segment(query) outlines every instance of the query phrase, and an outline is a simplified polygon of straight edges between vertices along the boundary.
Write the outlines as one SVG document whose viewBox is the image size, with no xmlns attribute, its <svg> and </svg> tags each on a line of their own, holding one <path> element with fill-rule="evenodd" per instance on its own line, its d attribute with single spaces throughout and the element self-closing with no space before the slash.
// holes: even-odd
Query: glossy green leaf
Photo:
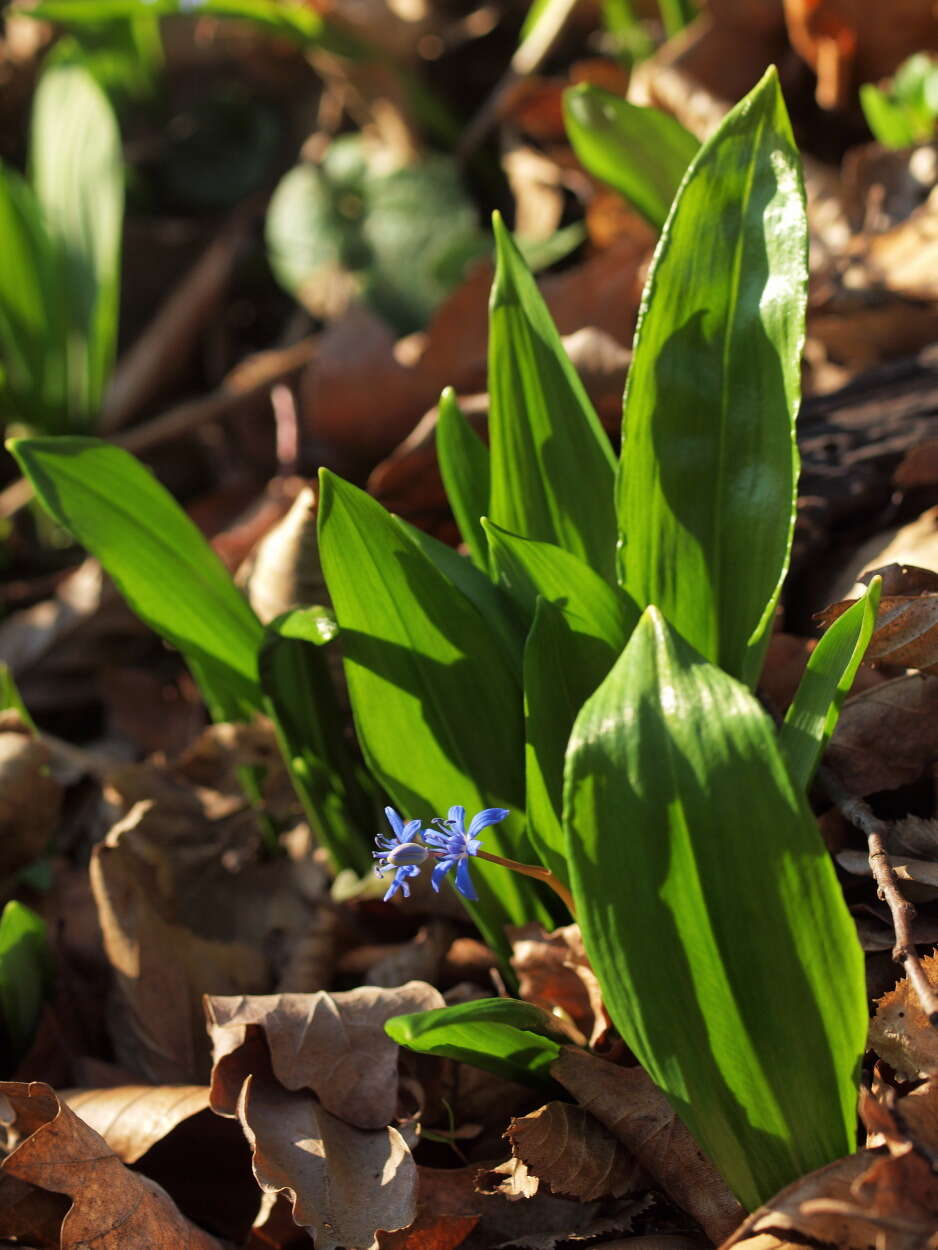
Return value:
<svg viewBox="0 0 938 1250">
<path fill-rule="evenodd" d="M 160 635 L 179 649 L 191 665 L 215 719 L 239 719 L 262 706 L 255 661 L 263 628 L 214 552 L 173 498 L 144 466 L 123 450 L 92 438 L 12 439 L 9 446 L 46 510 L 101 562 L 135 612 Z"/>
<path fill-rule="evenodd" d="M 451 508 L 462 538 L 475 564 L 482 570 L 487 569 L 487 545 L 480 519 L 489 511 L 489 495 L 490 459 L 487 447 L 474 432 L 460 409 L 453 388 L 445 388 L 440 399 L 436 432 L 436 447 L 441 474 Z"/>
<path fill-rule="evenodd" d="M 524 537 L 553 543 L 581 557 L 600 573 L 611 575 L 614 561 L 615 525 L 613 493 L 614 459 L 611 447 L 581 383 L 562 346 L 558 334 L 535 283 L 498 215 L 494 218 L 497 258 L 496 272 L 491 295 L 488 370 L 490 403 L 489 424 L 491 476 L 489 515 L 499 525 Z"/>
<path fill-rule="evenodd" d="M 57 432 L 65 410 L 65 338 L 57 287 L 56 258 L 44 226 L 36 197 L 26 182 L 12 170 L 0 163 L 0 280 L 0 367 L 3 373 L 0 396 L 3 417 L 31 423 L 50 432 Z"/>
<path fill-rule="evenodd" d="M 683 637 L 705 656 L 752 685 L 758 675 L 788 557 L 793 529 L 797 462 L 794 425 L 799 399 L 807 273 L 807 230 L 800 164 L 775 72 L 771 71 L 731 113 L 693 161 L 662 235 L 646 287 L 626 389 L 618 502 L 623 583 L 640 606 L 655 603 Z"/>
<path fill-rule="evenodd" d="M 569 736 L 580 709 L 608 673 L 626 641 L 626 632 L 604 635 L 597 631 L 595 618 L 586 624 L 572 603 L 561 606 L 540 598 L 524 651 L 526 803 L 527 832 L 541 863 L 563 882 L 569 885 L 569 871 L 562 819 L 564 763 Z"/>
<path fill-rule="evenodd" d="M 450 1007 L 394 1017 L 385 1023 L 385 1030 L 398 1044 L 419 1052 L 467 1063 L 507 1079 L 538 1088 L 550 1088 L 555 1084 L 549 1073 L 550 1064 L 559 1057 L 561 1044 L 551 1036 L 550 1017 L 541 1009 L 516 999 L 479 999 Z"/>
<path fill-rule="evenodd" d="M 829 858 L 801 791 L 794 786 L 777 746 L 772 722 L 746 687 L 698 655 L 672 630 L 656 607 L 648 608 L 616 666 L 579 714 L 568 752 L 563 808 L 573 892 L 587 950 L 615 1026 L 745 1205 L 753 1209 L 791 1181 L 855 1149 L 857 1079 L 868 1026 L 863 956 Z"/>
<path fill-rule="evenodd" d="M 266 710 L 277 729 L 283 756 L 315 837 L 329 854 L 335 869 L 352 868 L 362 875 L 372 867 L 373 836 L 377 823 L 377 804 L 371 801 L 362 784 L 360 773 L 345 744 L 345 720 L 335 690 L 324 649 L 338 631 L 331 614 L 320 607 L 296 609 L 279 617 L 266 627 L 258 658 L 258 672 Z"/>
<path fill-rule="evenodd" d="M 662 229 L 686 169 L 700 148 L 699 141 L 674 118 L 658 109 L 636 106 L 622 98 L 590 84 L 578 84 L 564 92 L 564 117 L 567 134 L 577 156 L 586 170 L 618 191 L 657 229 Z"/>
<path fill-rule="evenodd" d="M 499 641 L 475 607 L 421 550 L 406 531 L 371 497 L 323 469 L 319 510 L 319 537 L 322 566 L 341 631 L 341 646 L 359 740 L 371 771 L 405 818 L 443 816 L 452 804 L 464 804 L 471 814 L 493 804 L 516 810 L 508 821 L 485 832 L 485 849 L 523 860 L 528 852 L 517 810 L 523 803 L 521 688 Z M 470 908 L 489 940 L 504 950 L 503 923 L 524 923 L 546 914 L 530 881 L 517 875 L 478 861 L 472 866 L 481 901 Z"/>
<path fill-rule="evenodd" d="M 18 901 L 12 900 L 6 904 L 0 917 L 0 1009 L 8 1043 L 15 1059 L 22 1057 L 32 1042 L 45 993 L 51 980 L 52 960 L 48 944 L 46 923 L 35 913 Z"/>
<path fill-rule="evenodd" d="M 66 329 L 67 355 L 67 400 L 70 428 L 85 429 L 96 420 L 116 351 L 119 304 L 120 261 L 124 202 L 124 171 L 120 135 L 112 107 L 89 71 L 76 59 L 55 58 L 44 70 L 34 98 L 30 142 L 30 173 L 43 221 L 57 259 L 60 298 Z"/>
<path fill-rule="evenodd" d="M 843 701 L 849 692 L 874 630 L 883 579 L 875 578 L 863 596 L 828 628 L 812 653 L 779 735 L 779 745 L 796 786 L 807 791 L 824 750 L 836 727 Z"/>
<path fill-rule="evenodd" d="M 612 586 L 580 558 L 554 544 L 519 537 L 483 518 L 483 527 L 489 542 L 491 566 L 494 574 L 518 608 L 527 628 L 533 619 L 538 597 L 567 608 L 579 631 L 605 640 L 618 651 L 625 643 L 638 618 L 638 610 L 627 594 Z"/>
</svg>

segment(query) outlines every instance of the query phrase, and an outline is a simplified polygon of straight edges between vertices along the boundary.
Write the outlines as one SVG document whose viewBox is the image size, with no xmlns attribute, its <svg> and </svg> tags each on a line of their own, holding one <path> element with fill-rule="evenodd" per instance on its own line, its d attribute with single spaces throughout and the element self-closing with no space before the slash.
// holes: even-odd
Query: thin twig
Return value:
<svg viewBox="0 0 938 1250">
<path fill-rule="evenodd" d="M 889 907 L 895 931 L 896 941 L 892 951 L 893 960 L 903 967 L 929 1022 L 938 1029 L 938 992 L 929 980 L 920 961 L 911 932 L 911 925 L 916 913 L 915 906 L 902 896 L 896 873 L 889 861 L 885 838 L 889 826 L 877 817 L 864 799 L 848 794 L 837 777 L 826 768 L 821 768 L 818 775 L 819 780 L 842 815 L 867 837 L 870 867 L 877 886 L 878 895 Z"/>
</svg>

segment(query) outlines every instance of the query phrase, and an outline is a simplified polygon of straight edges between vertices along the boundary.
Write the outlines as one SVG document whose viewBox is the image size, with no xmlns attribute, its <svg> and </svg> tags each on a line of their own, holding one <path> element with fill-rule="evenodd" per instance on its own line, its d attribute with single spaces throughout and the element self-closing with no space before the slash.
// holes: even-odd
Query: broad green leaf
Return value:
<svg viewBox="0 0 938 1250">
<path fill-rule="evenodd" d="M 660 240 L 644 295 L 626 389 L 618 500 L 622 581 L 641 608 L 654 602 L 686 640 L 706 657 L 752 685 L 758 675 L 788 557 L 793 528 L 797 463 L 794 423 L 798 405 L 807 275 L 807 229 L 800 165 L 774 69 L 731 113 L 693 161 Z"/>
<path fill-rule="evenodd" d="M 119 303 L 120 260 L 124 197 L 124 173 L 120 135 L 110 103 L 88 70 L 78 61 L 56 58 L 43 72 L 34 98 L 30 142 L 31 178 L 48 235 L 57 255 L 61 302 L 66 328 L 68 414 L 71 428 L 86 428 L 96 420 L 116 350 Z"/>
<path fill-rule="evenodd" d="M 65 340 L 57 282 L 57 265 L 35 195 L 22 177 L 0 163 L 0 290 L 0 367 L 4 376 L 0 389 L 2 417 L 26 422 L 55 433 L 65 409 Z"/>
<path fill-rule="evenodd" d="M 572 727 L 585 700 L 595 691 L 614 663 L 628 636 L 625 632 L 606 635 L 596 629 L 595 618 L 586 629 L 575 605 L 560 606 L 540 598 L 524 651 L 526 802 L 527 833 L 542 863 L 565 884 L 569 884 L 569 870 L 562 821 L 562 803 L 565 754 Z"/>
<path fill-rule="evenodd" d="M 338 632 L 331 614 L 320 607 L 296 609 L 279 617 L 266 627 L 258 658 L 258 672 L 266 710 L 276 726 L 283 756 L 315 837 L 329 854 L 336 869 L 353 868 L 361 875 L 373 867 L 373 830 L 377 826 L 376 805 L 370 801 L 344 740 L 344 720 L 323 648 Z"/>
<path fill-rule="evenodd" d="M 874 629 L 883 579 L 875 578 L 863 596 L 828 628 L 812 653 L 779 735 L 779 745 L 796 786 L 807 790 L 823 752 L 835 729 L 843 702 L 850 690 Z"/>
<path fill-rule="evenodd" d="M 567 134 L 577 156 L 588 172 L 611 186 L 628 200 L 657 229 L 661 230 L 685 172 L 700 147 L 699 141 L 674 118 L 658 109 L 636 106 L 622 98 L 590 84 L 579 84 L 564 92 L 564 117 Z"/>
<path fill-rule="evenodd" d="M 519 609 L 527 627 L 533 619 L 539 597 L 568 609 L 575 628 L 588 635 L 602 638 L 618 651 L 623 647 L 640 614 L 627 594 L 612 586 L 580 558 L 551 543 L 522 538 L 503 529 L 487 519 L 483 519 L 483 527 L 488 539 L 493 573 Z"/>
<path fill-rule="evenodd" d="M 548 1067 L 560 1056 L 560 1043 L 551 1036 L 550 1017 L 538 1007 L 512 999 L 482 999 L 445 1008 L 393 1017 L 385 1023 L 385 1030 L 395 1042 L 416 1051 L 467 1063 L 507 1079 L 541 1089 L 555 1086 Z"/>
<path fill-rule="evenodd" d="M 0 917 L 0 1009 L 8 1042 L 15 1058 L 20 1058 L 28 1049 L 33 1039 L 43 999 L 51 978 L 52 962 L 48 944 L 46 924 L 36 913 L 17 901 L 11 900 L 6 904 Z"/>
<path fill-rule="evenodd" d="M 445 814 L 452 804 L 464 804 L 470 813 L 494 805 L 517 809 L 523 804 L 521 690 L 499 641 L 477 610 L 374 499 L 323 469 L 318 519 L 321 563 L 341 631 L 340 641 L 359 740 L 373 776 L 383 785 L 404 817 L 426 819 Z M 473 867 L 481 902 L 469 907 L 489 940 L 504 950 L 503 923 L 522 923 L 547 915 L 528 879 L 476 860 Z M 486 831 L 484 849 L 524 861 L 527 848 L 516 813 L 507 821 Z"/>
<path fill-rule="evenodd" d="M 261 706 L 256 657 L 262 636 L 262 627 L 213 550 L 172 497 L 143 465 L 125 451 L 92 438 L 11 439 L 9 447 L 46 510 L 101 562 L 135 612 L 160 635 L 179 649 L 192 667 L 215 719 L 240 719 Z"/>
<path fill-rule="evenodd" d="M 394 517 L 395 522 L 439 571 L 476 607 L 502 645 L 506 659 L 520 683 L 522 656 L 525 632 L 509 598 L 497 585 L 470 560 L 451 547 L 398 517 Z"/>
<path fill-rule="evenodd" d="M 34 734 L 37 732 L 35 724 L 24 703 L 17 687 L 10 668 L 6 663 L 0 661 L 0 711 L 14 710 L 23 722 Z"/>
<path fill-rule="evenodd" d="M 448 499 L 461 535 L 475 564 L 483 571 L 487 569 L 487 546 L 480 519 L 489 511 L 489 480 L 490 470 L 488 449 L 472 429 L 460 409 L 453 388 L 446 388 L 440 399 L 436 432 L 436 447 L 441 474 Z"/>
<path fill-rule="evenodd" d="M 802 793 L 793 783 L 776 743 L 772 722 L 746 687 L 698 655 L 673 631 L 657 609 L 649 606 L 618 663 L 578 716 L 567 756 L 564 815 L 573 892 L 586 947 L 613 1021 L 640 1062 L 664 1092 L 743 1203 L 752 1210 L 789 1182 L 854 1150 L 858 1064 L 865 1046 L 867 1018 L 863 956 L 834 871 Z"/>
<path fill-rule="evenodd" d="M 491 459 L 490 516 L 501 527 L 525 537 L 554 543 L 580 557 L 603 575 L 611 575 L 614 563 L 615 523 L 613 495 L 614 459 L 611 447 L 581 383 L 562 346 L 558 334 L 535 283 L 498 214 L 494 218 L 497 258 L 496 272 L 491 294 L 488 375 L 490 401 L 489 430 Z"/>
</svg>

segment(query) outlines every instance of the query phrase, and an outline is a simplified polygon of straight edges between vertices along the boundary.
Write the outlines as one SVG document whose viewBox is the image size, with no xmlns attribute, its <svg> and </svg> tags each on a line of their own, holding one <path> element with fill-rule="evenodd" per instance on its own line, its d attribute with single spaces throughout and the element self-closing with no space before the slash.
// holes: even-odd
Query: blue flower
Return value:
<svg viewBox="0 0 938 1250">
<path fill-rule="evenodd" d="M 491 808 L 482 810 L 473 817 L 467 833 L 465 825 L 466 808 L 458 805 L 450 807 L 447 819 L 438 818 L 436 822 L 440 830 L 425 830 L 424 840 L 438 858 L 438 862 L 432 873 L 431 883 L 435 891 L 439 892 L 441 880 L 455 868 L 454 887 L 471 902 L 478 898 L 469 874 L 469 858 L 479 853 L 482 844 L 477 836 L 483 829 L 504 819 L 509 813 L 508 809 Z"/>
<path fill-rule="evenodd" d="M 376 844 L 380 850 L 373 853 L 375 858 L 380 861 L 375 867 L 376 873 L 381 878 L 388 869 L 395 869 L 392 882 L 384 897 L 386 902 L 399 890 L 407 897 L 411 894 L 408 879 L 418 876 L 422 865 L 430 855 L 427 847 L 417 840 L 421 832 L 421 820 L 413 819 L 405 823 L 402 818 L 392 807 L 387 806 L 385 813 L 392 830 L 392 836 L 376 835 Z"/>
</svg>

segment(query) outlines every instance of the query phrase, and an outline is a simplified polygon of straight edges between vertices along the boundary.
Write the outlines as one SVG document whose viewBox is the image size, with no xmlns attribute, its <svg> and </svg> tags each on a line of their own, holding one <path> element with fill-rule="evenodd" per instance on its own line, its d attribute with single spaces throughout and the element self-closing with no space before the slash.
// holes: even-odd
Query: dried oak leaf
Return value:
<svg viewBox="0 0 938 1250">
<path fill-rule="evenodd" d="M 62 1092 L 61 1097 L 82 1120 L 102 1136 L 110 1148 L 124 1163 L 133 1164 L 143 1157 L 152 1146 L 163 1139 L 185 1120 L 207 1110 L 209 1106 L 209 1090 L 207 1086 L 150 1086 L 136 1085 L 97 1089 L 87 1089 Z"/>
<path fill-rule="evenodd" d="M 913 1079 L 922 1074 L 938 1073 L 938 1031 L 930 1024 L 908 979 L 904 976 L 894 988 L 877 1000 L 877 1010 L 870 1024 L 869 1041 L 874 1050 L 905 1079 Z M 933 954 L 922 959 L 923 969 L 931 982 L 938 988 L 938 954 Z"/>
<path fill-rule="evenodd" d="M 911 674 L 887 682 L 852 696 L 845 701 L 839 722 L 827 751 L 826 761 L 849 793 L 861 796 L 896 788 L 915 781 L 938 756 L 938 681 L 926 675 Z"/>
<path fill-rule="evenodd" d="M 268 1044 L 273 1075 L 287 1091 L 312 1090 L 326 1111 L 361 1129 L 382 1129 L 394 1119 L 398 1100 L 398 1045 L 384 1032 L 384 1023 L 393 1016 L 445 1006 L 441 993 L 431 986 L 417 981 L 392 989 L 361 987 L 345 993 L 286 994 L 250 997 L 209 997 L 205 1005 L 214 1051 L 211 1106 L 221 1114 L 232 1114 L 249 1069 L 245 1070 L 247 1030 L 260 1029 Z"/>
<path fill-rule="evenodd" d="M 569 925 L 548 933 L 538 923 L 509 928 L 507 932 L 512 948 L 511 964 L 519 975 L 519 996 L 553 1013 L 557 1007 L 569 1018 L 592 1045 L 606 1032 L 608 1025 L 599 984 L 588 962 L 578 925 Z"/>
<path fill-rule="evenodd" d="M 514 1158 L 522 1162 L 529 1174 L 546 1184 L 553 1193 L 586 1201 L 592 1201 L 606 1196 L 619 1197 L 641 1189 L 646 1178 L 643 1171 L 619 1140 L 592 1115 L 579 1106 L 560 1102 L 551 1102 L 526 1116 L 512 1119 L 506 1135 L 511 1145 Z"/>
<path fill-rule="evenodd" d="M 938 593 L 886 594 L 881 598 L 874 631 L 864 657 L 864 664 L 882 663 L 903 668 L 915 669 L 923 673 L 938 675 Z M 830 606 L 816 616 L 825 629 L 857 601 L 851 599 Z"/>
<path fill-rule="evenodd" d="M 676 1204 L 692 1216 L 715 1242 L 723 1239 L 736 1227 L 743 1215 L 742 1208 L 663 1095 L 641 1068 L 622 1068 L 585 1051 L 566 1046 L 551 1067 L 551 1075 L 573 1095 L 580 1105 L 606 1127 L 626 1148 Z"/>
<path fill-rule="evenodd" d="M 365 1132 L 328 1113 L 307 1091 L 290 1092 L 279 1086 L 268 1071 L 246 1079 L 238 1103 L 238 1116 L 253 1152 L 253 1168 L 258 1182 L 267 1193 L 286 1193 L 291 1200 L 294 1222 L 308 1230 L 319 1250 L 334 1250 L 338 1246 L 364 1250 L 375 1245 L 377 1229 L 397 1230 L 411 1225 L 417 1214 L 417 1169 L 405 1141 L 393 1127 Z"/>
<path fill-rule="evenodd" d="M 118 825 L 93 852 L 90 873 L 107 955 L 115 977 L 115 995 L 112 1003 L 111 1026 L 117 1059 L 123 1066 L 157 1084 L 197 1082 L 209 1076 L 210 1060 L 201 1003 L 203 993 L 246 993 L 266 988 L 268 975 L 266 962 L 256 949 L 244 943 L 211 941 L 165 919 L 157 910 L 143 862 L 121 840 L 121 829 Z"/>
<path fill-rule="evenodd" d="M 222 1244 L 187 1221 L 160 1186 L 124 1166 L 99 1135 L 58 1099 L 51 1087 L 41 1083 L 2 1082 L 0 1092 L 9 1102 L 25 1140 L 3 1161 L 0 1188 L 0 1215 L 7 1233 L 15 1211 L 8 1204 L 7 1180 L 14 1179 L 13 1192 L 22 1195 L 22 1183 L 73 1199 L 61 1225 L 60 1250 L 82 1250 L 91 1245 L 100 1250 L 222 1250 Z"/>
</svg>

